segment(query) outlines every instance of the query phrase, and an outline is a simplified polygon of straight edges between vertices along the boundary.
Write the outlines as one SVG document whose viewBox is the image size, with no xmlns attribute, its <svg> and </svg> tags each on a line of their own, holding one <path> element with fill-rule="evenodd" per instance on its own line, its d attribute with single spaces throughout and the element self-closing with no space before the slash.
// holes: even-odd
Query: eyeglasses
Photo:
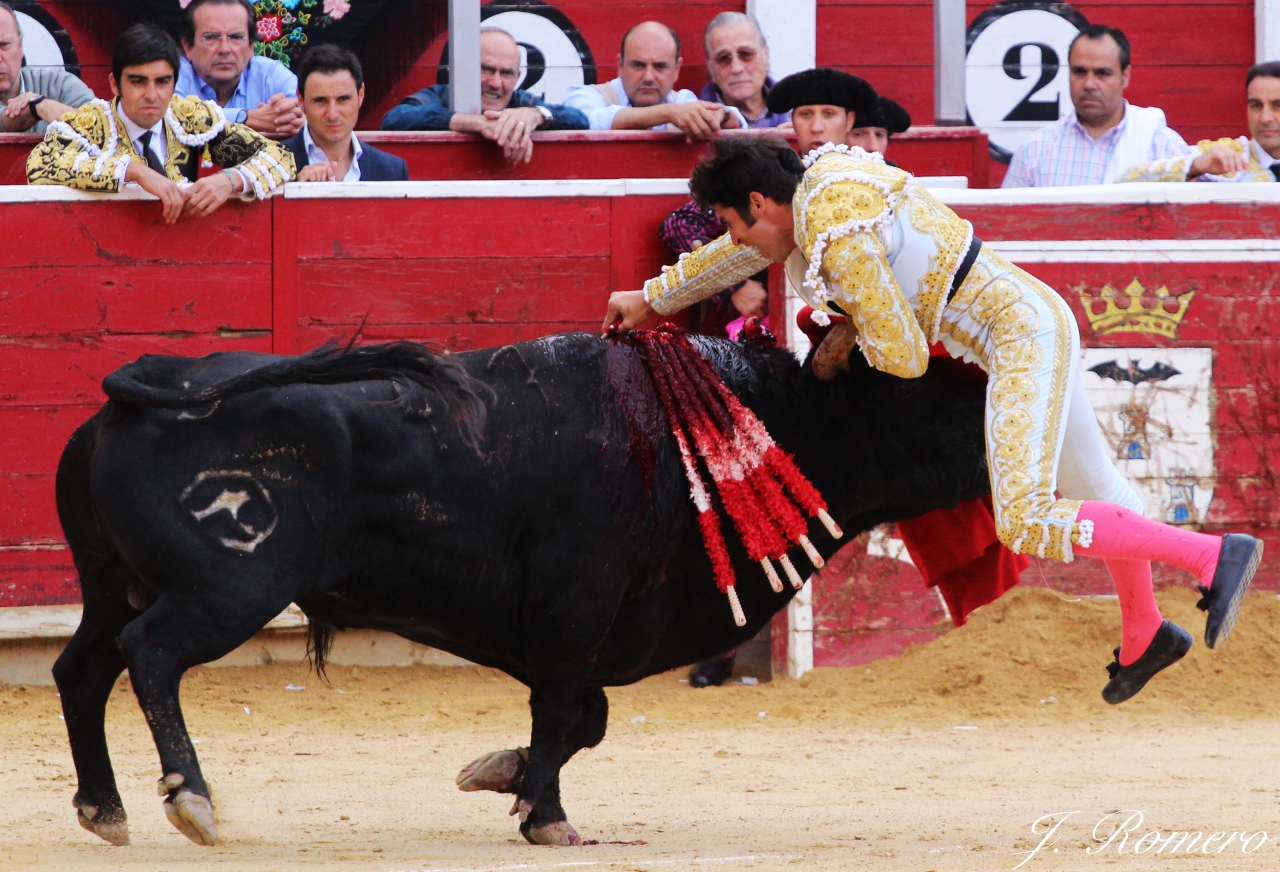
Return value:
<svg viewBox="0 0 1280 872">
<path fill-rule="evenodd" d="M 713 63 L 718 66 L 727 66 L 732 63 L 735 57 L 744 64 L 749 64 L 755 60 L 758 54 L 756 50 L 752 49 L 742 48 L 735 53 L 730 51 L 721 52 L 712 59 Z"/>
<path fill-rule="evenodd" d="M 481 68 L 482 75 L 489 76 L 496 74 L 500 75 L 502 79 L 509 80 L 514 80 L 518 74 L 517 70 L 505 68 L 497 68 L 482 63 Z"/>
<path fill-rule="evenodd" d="M 249 39 L 249 35 L 244 32 L 235 32 L 228 34 L 209 32 L 198 35 L 198 40 L 203 46 L 211 48 L 219 46 L 224 39 L 232 46 L 239 47 L 248 43 Z"/>
</svg>

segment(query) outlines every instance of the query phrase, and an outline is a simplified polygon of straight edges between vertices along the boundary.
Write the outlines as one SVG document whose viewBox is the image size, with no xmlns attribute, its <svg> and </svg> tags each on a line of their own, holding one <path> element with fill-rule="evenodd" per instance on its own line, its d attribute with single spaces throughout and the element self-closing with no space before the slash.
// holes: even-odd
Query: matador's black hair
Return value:
<svg viewBox="0 0 1280 872">
<path fill-rule="evenodd" d="M 780 204 L 789 204 L 805 171 L 800 158 L 784 140 L 774 137 L 727 136 L 715 141 L 694 169 L 690 181 L 690 194 L 702 209 L 718 206 L 734 208 L 749 226 L 755 223 L 749 209 L 750 192 L 757 192 Z"/>
</svg>

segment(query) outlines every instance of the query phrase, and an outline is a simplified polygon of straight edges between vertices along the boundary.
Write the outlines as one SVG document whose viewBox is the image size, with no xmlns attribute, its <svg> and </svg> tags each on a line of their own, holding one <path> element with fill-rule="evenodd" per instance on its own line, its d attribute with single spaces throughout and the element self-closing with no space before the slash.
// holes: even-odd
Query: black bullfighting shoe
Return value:
<svg viewBox="0 0 1280 872">
<path fill-rule="evenodd" d="M 1241 603 L 1262 558 L 1264 542 L 1245 534 L 1227 534 L 1223 540 L 1211 587 L 1198 586 L 1203 596 L 1197 604 L 1198 609 L 1208 612 L 1204 640 L 1207 647 L 1213 649 L 1225 643 L 1237 620 Z"/>
<path fill-rule="evenodd" d="M 1145 651 L 1134 663 L 1124 666 L 1118 662 L 1119 648 L 1114 649 L 1115 660 L 1106 667 L 1111 677 L 1101 693 L 1107 703 L 1114 705 L 1122 702 L 1137 694 L 1151 678 L 1159 672 L 1180 660 L 1193 646 L 1191 634 L 1165 619 Z"/>
</svg>

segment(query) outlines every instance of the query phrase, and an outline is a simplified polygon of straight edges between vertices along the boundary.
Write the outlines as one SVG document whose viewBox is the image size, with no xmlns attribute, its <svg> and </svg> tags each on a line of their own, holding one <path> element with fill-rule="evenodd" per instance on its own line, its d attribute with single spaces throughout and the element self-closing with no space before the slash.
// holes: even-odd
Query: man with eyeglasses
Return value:
<svg viewBox="0 0 1280 872">
<path fill-rule="evenodd" d="M 713 138 L 722 129 L 745 128 L 748 124 L 737 108 L 703 100 L 687 89 L 673 90 L 681 67 L 680 42 L 675 31 L 660 22 L 647 21 L 633 27 L 624 35 L 617 61 L 619 76 L 604 84 L 573 86 L 566 90 L 565 103 L 584 112 L 593 130 L 678 130 L 684 132 L 688 141 Z"/>
<path fill-rule="evenodd" d="M 737 12 L 722 12 L 711 19 L 706 28 L 704 41 L 708 62 L 709 81 L 699 95 L 703 101 L 737 107 L 751 128 L 775 128 L 790 121 L 790 111 L 772 113 L 766 105 L 766 98 L 774 83 L 769 75 L 770 61 L 768 45 L 755 16 Z"/>
<path fill-rule="evenodd" d="M 230 122 L 243 124 L 271 139 L 284 140 L 296 134 L 305 121 L 297 93 L 297 78 L 285 65 L 273 59 L 254 55 L 254 45 L 258 38 L 256 13 L 250 0 L 193 0 L 185 9 L 182 43 L 184 54 L 176 87 L 178 96 L 194 95 L 204 100 L 212 100 L 220 106 Z"/>
<path fill-rule="evenodd" d="M 534 148 L 531 134 L 536 130 L 587 129 L 587 119 L 579 111 L 563 105 L 549 104 L 541 97 L 516 88 L 519 78 L 520 57 L 518 44 L 508 32 L 496 27 L 482 27 L 480 35 L 481 81 L 481 114 L 459 113 L 450 108 L 451 90 L 448 84 L 433 85 L 409 96 L 384 116 L 381 127 L 385 130 L 427 130 L 477 133 L 502 148 L 504 157 L 511 164 L 529 163 Z"/>
<path fill-rule="evenodd" d="M 35 67 L 23 65 L 24 52 L 22 32 L 14 9 L 0 0 L 0 131 L 45 133 L 49 122 L 55 121 L 64 114 L 94 99 L 94 94 L 82 81 L 61 67 Z"/>
</svg>

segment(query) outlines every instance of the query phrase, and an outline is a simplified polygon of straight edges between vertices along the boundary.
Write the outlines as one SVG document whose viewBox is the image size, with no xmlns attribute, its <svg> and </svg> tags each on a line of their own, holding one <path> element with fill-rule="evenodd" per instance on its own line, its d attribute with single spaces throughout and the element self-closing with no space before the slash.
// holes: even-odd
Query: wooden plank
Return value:
<svg viewBox="0 0 1280 872">
<path fill-rule="evenodd" d="M 73 431 L 99 410 L 100 404 L 30 407 L 0 407 L 0 476 L 37 473 L 50 474 L 55 473 L 62 452 Z"/>
<path fill-rule="evenodd" d="M 53 472 L 0 475 L 0 502 L 7 510 L 0 514 L 0 547 L 12 549 L 17 546 L 63 542 L 63 533 L 57 517 L 55 498 L 55 476 Z"/>
<path fill-rule="evenodd" d="M 369 324 L 400 324 L 529 321 L 576 321 L 602 314 L 610 287 L 610 258 L 535 257 L 531 258 L 355 259 L 351 261 L 303 261 L 297 268 L 298 295 L 294 315 L 296 324 L 360 324 L 367 316 Z"/>
<path fill-rule="evenodd" d="M 197 267 L 186 278 L 187 285 L 215 288 L 219 282 L 219 264 L 270 263 L 271 207 L 265 203 L 230 201 L 211 216 L 196 222 L 184 218 L 172 226 L 163 222 L 158 201 L 112 202 L 106 199 L 92 202 L 12 203 L 4 205 L 5 233 L 0 234 L 0 262 L 11 267 L 47 267 L 51 259 L 51 241 L 56 239 L 56 261 L 63 266 L 95 266 L 101 268 L 185 265 Z"/>
<path fill-rule="evenodd" d="M 304 207 L 302 203 L 278 198 L 273 204 L 273 251 L 271 301 L 272 311 L 272 351 L 279 354 L 294 354 L 299 352 L 297 329 L 299 308 L 298 295 L 298 214 Z M 348 280 L 361 275 L 371 275 L 362 271 L 340 270 Z"/>
<path fill-rule="evenodd" d="M 270 336 L 266 332 L 255 334 L 192 334 L 105 336 L 59 339 L 18 339 L 0 344 L 0 406 L 67 405 L 96 405 L 104 400 L 100 385 L 102 378 L 122 365 L 148 353 L 199 356 L 215 351 L 244 350 L 270 352 Z"/>
<path fill-rule="evenodd" d="M 70 552 L 64 549 L 60 551 L 0 551 L 0 607 L 19 606 L 46 606 L 78 603 L 81 599 L 77 573 L 71 561 Z"/>
<path fill-rule="evenodd" d="M 193 279 L 194 267 L 187 265 L 66 266 L 52 263 L 41 267 L 4 267 L 0 306 L 0 336 L 85 332 L 150 332 L 270 329 L 271 266 L 261 263 L 227 265 L 215 268 L 217 282 Z"/>
<path fill-rule="evenodd" d="M 1252 239 L 1280 237 L 1280 204 L 1260 203 L 1248 204 L 1185 203 L 1181 204 L 1071 204 L 1069 217 L 1065 219 L 1061 205 L 957 206 L 956 212 L 973 223 L 975 234 L 986 241 L 1009 240 L 1163 239 Z"/>
<path fill-rule="evenodd" d="M 535 257 L 553 253 L 565 257 L 609 256 L 609 198 L 575 200 L 558 198 L 526 202 L 490 199 L 426 200 L 329 200 L 299 201 L 298 224 L 307 231 L 298 235 L 298 256 L 305 259 L 479 257 Z"/>
</svg>

